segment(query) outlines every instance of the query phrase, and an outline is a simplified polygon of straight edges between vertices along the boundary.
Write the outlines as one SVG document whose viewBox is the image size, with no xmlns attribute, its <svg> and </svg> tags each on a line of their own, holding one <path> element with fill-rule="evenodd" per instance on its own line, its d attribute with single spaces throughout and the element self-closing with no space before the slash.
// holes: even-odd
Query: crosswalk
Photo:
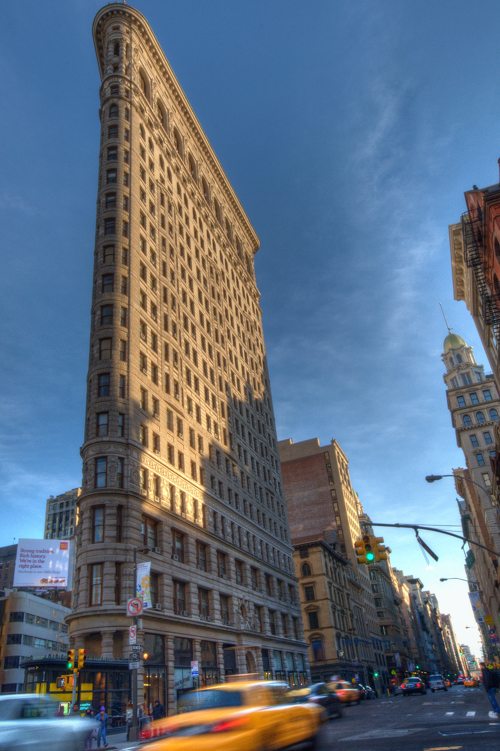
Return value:
<svg viewBox="0 0 500 751">
<path fill-rule="evenodd" d="M 443 710 L 440 712 L 436 712 L 436 705 L 432 702 L 423 702 L 421 706 L 426 707 L 423 711 L 419 709 L 415 711 L 402 713 L 406 718 L 415 716 L 426 717 L 433 717 L 437 719 L 440 717 L 444 717 L 448 719 L 452 718 L 455 720 L 465 719 L 490 720 L 500 720 L 500 716 L 490 710 L 489 712 L 486 708 L 478 710 L 468 710 L 464 707 L 456 708 L 452 710 Z M 385 707 L 389 705 L 390 701 L 385 703 Z M 433 707 L 432 711 L 427 707 Z M 466 703 L 464 702 L 456 702 L 459 703 Z"/>
</svg>

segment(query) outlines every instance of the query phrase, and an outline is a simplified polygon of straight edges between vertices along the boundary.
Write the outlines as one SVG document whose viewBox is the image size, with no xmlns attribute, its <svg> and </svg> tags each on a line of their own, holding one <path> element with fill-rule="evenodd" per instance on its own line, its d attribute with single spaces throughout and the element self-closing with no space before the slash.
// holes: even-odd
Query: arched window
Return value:
<svg viewBox="0 0 500 751">
<path fill-rule="evenodd" d="M 113 46 L 113 54 L 116 58 L 117 57 L 120 55 L 120 44 L 119 42 L 115 42 Z"/>
<path fill-rule="evenodd" d="M 476 420 L 479 425 L 483 425 L 485 423 L 485 419 L 484 414 L 482 411 L 479 411 L 475 413 Z"/>
<path fill-rule="evenodd" d="M 323 637 L 318 635 L 311 638 L 310 642 L 312 653 L 313 663 L 325 659 L 324 652 L 324 644 Z"/>
<path fill-rule="evenodd" d="M 463 427 L 472 427 L 472 420 L 470 416 L 471 415 L 466 414 L 462 416 Z"/>
<path fill-rule="evenodd" d="M 491 420 L 496 421 L 499 419 L 498 412 L 495 408 L 493 408 L 489 410 L 489 416 Z"/>
<path fill-rule="evenodd" d="M 203 196 L 205 200 L 209 205 L 210 203 L 210 192 L 208 184 L 205 178 L 203 176 L 201 181 L 202 185 L 202 188 Z"/>
<path fill-rule="evenodd" d="M 218 222 L 222 225 L 223 221 L 222 209 L 220 204 L 217 199 L 214 199 L 214 206 L 216 218 Z"/>
<path fill-rule="evenodd" d="M 458 364 L 462 363 L 462 357 L 458 352 L 456 355 L 456 361 Z"/>
<path fill-rule="evenodd" d="M 157 111 L 158 117 L 164 129 L 166 130 L 168 121 L 167 120 L 167 116 L 166 111 L 163 105 L 160 101 L 158 101 L 157 106 Z"/>
<path fill-rule="evenodd" d="M 108 114 L 109 118 L 114 118 L 118 117 L 119 113 L 119 109 L 117 104 L 114 103 L 110 105 Z"/>
<path fill-rule="evenodd" d="M 188 156 L 188 165 L 191 176 L 196 182 L 197 180 L 197 169 L 195 161 L 191 153 Z"/>
<path fill-rule="evenodd" d="M 309 563 L 308 564 L 307 562 L 302 564 L 301 571 L 302 576 L 306 577 L 310 577 L 312 572 Z"/>
<path fill-rule="evenodd" d="M 177 128 L 174 128 L 173 134 L 174 144 L 175 148 L 177 152 L 181 157 L 183 156 L 183 152 L 182 139 L 180 133 Z"/>
<path fill-rule="evenodd" d="M 143 94 L 149 101 L 150 97 L 150 87 L 148 79 L 144 71 L 140 70 L 139 73 L 139 84 Z"/>
</svg>

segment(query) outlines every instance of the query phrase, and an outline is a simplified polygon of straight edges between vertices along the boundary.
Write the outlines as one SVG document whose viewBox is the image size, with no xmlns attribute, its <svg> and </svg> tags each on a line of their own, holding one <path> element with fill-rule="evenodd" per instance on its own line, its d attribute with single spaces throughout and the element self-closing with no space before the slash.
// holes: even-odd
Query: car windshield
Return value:
<svg viewBox="0 0 500 751">
<path fill-rule="evenodd" d="M 429 680 L 443 680 L 441 675 L 435 674 L 430 676 Z"/>
<path fill-rule="evenodd" d="M 178 707 L 178 713 L 184 713 L 207 709 L 243 706 L 244 702 L 243 692 L 235 691 L 212 689 L 192 692 L 185 694 L 179 698 Z"/>
<path fill-rule="evenodd" d="M 407 679 L 407 682 L 420 682 L 420 678 L 414 677 Z"/>
</svg>

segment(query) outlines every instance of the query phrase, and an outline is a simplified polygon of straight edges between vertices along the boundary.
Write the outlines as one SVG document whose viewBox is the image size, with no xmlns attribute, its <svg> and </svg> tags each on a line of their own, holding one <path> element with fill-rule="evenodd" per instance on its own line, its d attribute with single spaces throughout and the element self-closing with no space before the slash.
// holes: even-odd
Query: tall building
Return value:
<svg viewBox="0 0 500 751">
<path fill-rule="evenodd" d="M 259 240 L 145 17 L 128 5 L 112 2 L 99 11 L 92 26 L 99 69 L 101 135 L 85 436 L 82 449 L 83 482 L 79 505 L 74 611 L 69 620 L 72 644 L 87 647 L 90 655 L 121 659 L 129 656 L 126 602 L 135 592 L 135 562 L 151 562 L 151 607 L 145 611 L 138 639 L 148 653 L 145 685 L 155 682 L 155 693 L 173 712 L 177 693 L 195 685 L 191 663 L 197 664 L 201 684 L 214 682 L 233 672 L 259 672 L 297 682 L 306 678 L 306 656 L 281 479 L 254 261 Z"/>
<path fill-rule="evenodd" d="M 11 589 L 13 585 L 15 565 L 17 553 L 17 544 L 0 547 L 0 590 Z"/>
<path fill-rule="evenodd" d="M 47 499 L 44 532 L 45 539 L 68 539 L 74 537 L 77 520 L 77 505 L 78 499 L 81 493 L 81 488 L 76 488 L 56 496 L 51 496 Z"/>
<path fill-rule="evenodd" d="M 444 341 L 442 358 L 446 368 L 444 379 L 447 390 L 447 401 L 456 435 L 458 445 L 463 451 L 467 469 L 454 470 L 457 490 L 464 500 L 458 505 L 465 536 L 492 550 L 500 550 L 500 511 L 492 487 L 496 461 L 495 432 L 499 419 L 500 401 L 495 380 L 492 375 L 485 375 L 483 366 L 477 364 L 471 347 L 458 335 L 450 332 Z M 500 625 L 499 615 L 500 597 L 497 556 L 471 544 L 467 557 L 465 571 L 470 582 L 470 591 L 476 591 L 482 602 L 482 608 L 476 610 L 486 652 L 497 648 Z"/>
<path fill-rule="evenodd" d="M 335 551 L 347 560 L 346 576 L 350 587 L 350 608 L 352 612 L 351 633 L 344 639 L 340 629 L 335 646 L 335 654 L 328 659 L 341 660 L 349 654 L 344 645 L 351 642 L 353 649 L 352 656 L 358 666 L 357 671 L 361 680 L 381 688 L 380 672 L 385 669 L 385 663 L 382 637 L 379 630 L 369 575 L 367 567 L 358 565 L 353 543 L 361 537 L 360 516 L 363 512 L 360 501 L 351 484 L 347 457 L 337 441 L 333 440 L 329 445 L 321 446 L 318 438 L 295 443 L 289 438 L 279 442 L 284 491 L 289 515 L 292 542 L 297 548 L 303 543 L 322 540 L 333 546 Z M 314 648 L 315 634 L 309 632 L 309 654 L 313 673 L 323 666 L 313 664 L 318 662 L 318 653 Z M 346 678 L 349 674 L 348 667 L 344 666 Z"/>
</svg>

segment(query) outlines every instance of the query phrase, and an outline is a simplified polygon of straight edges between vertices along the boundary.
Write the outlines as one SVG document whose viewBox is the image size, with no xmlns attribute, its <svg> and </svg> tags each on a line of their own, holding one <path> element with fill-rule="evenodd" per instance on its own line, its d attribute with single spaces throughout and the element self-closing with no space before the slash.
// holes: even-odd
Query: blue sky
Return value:
<svg viewBox="0 0 500 751">
<path fill-rule="evenodd" d="M 500 113 L 498 36 L 500 4 L 483 0 L 472 15 L 465 0 L 416 3 L 412 0 L 251 0 L 168 0 L 137 0 L 135 6 L 146 15 L 262 241 L 256 261 L 279 438 L 338 440 L 349 457 L 352 480 L 368 513 L 377 521 L 458 524 L 453 483 L 449 479 L 429 487 L 422 478 L 430 472 L 446 472 L 463 463 L 447 413 L 440 355 L 446 330 L 437 303 L 442 302 L 452 327 L 474 346 L 478 361 L 486 362 L 465 305 L 453 302 L 447 228 L 464 210 L 463 190 L 498 181 Z M 2 229 L 0 420 L 0 497 L 3 524 L 0 544 L 43 534 L 45 498 L 79 484 L 88 341 L 98 146 L 98 76 L 91 34 L 92 17 L 102 4 L 93 0 L 25 0 L 2 4 L 0 30 L 0 87 L 3 105 L 0 123 L 0 217 Z M 463 576 L 461 547 L 438 535 L 424 534 L 441 559 L 429 569 L 410 532 L 384 532 L 396 566 L 419 577 L 437 594 L 443 611 L 452 611 L 460 640 L 475 643 L 465 627 L 474 621 L 459 582 L 440 585 L 439 576 Z"/>
</svg>

